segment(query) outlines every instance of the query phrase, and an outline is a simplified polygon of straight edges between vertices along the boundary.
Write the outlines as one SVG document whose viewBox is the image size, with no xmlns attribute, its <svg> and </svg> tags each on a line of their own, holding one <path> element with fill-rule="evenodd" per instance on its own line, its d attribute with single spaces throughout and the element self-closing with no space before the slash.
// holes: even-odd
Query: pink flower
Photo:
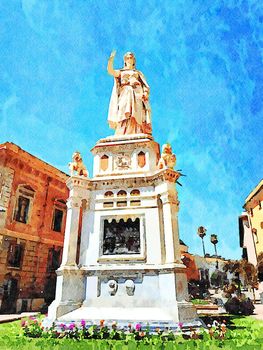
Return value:
<svg viewBox="0 0 263 350">
<path fill-rule="evenodd" d="M 23 320 L 21 322 L 21 326 L 22 328 L 26 326 L 27 326 L 27 321 Z"/>
<path fill-rule="evenodd" d="M 181 330 L 183 327 L 183 323 L 181 322 L 179 322 L 178 325 Z"/>
<path fill-rule="evenodd" d="M 84 327 L 85 327 L 86 323 L 86 321 L 85 320 L 81 320 L 81 326 Z"/>
<path fill-rule="evenodd" d="M 138 325 L 137 323 L 135 327 L 136 331 L 140 331 L 141 329 L 141 324 L 138 323 Z"/>
</svg>

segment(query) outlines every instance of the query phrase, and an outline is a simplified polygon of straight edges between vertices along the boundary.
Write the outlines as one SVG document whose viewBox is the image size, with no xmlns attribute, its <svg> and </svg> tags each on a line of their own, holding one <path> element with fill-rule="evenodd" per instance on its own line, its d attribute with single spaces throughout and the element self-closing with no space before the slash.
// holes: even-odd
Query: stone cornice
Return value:
<svg viewBox="0 0 263 350">
<path fill-rule="evenodd" d="M 117 188 L 126 187 L 131 188 L 136 187 L 155 186 L 162 183 L 166 181 L 174 183 L 179 179 L 180 173 L 174 170 L 168 169 L 163 170 L 159 171 L 154 174 L 147 176 L 142 176 L 141 174 L 137 175 L 122 177 L 105 177 L 102 179 L 91 179 L 92 187 L 93 190 L 97 190 L 109 188 Z"/>
<path fill-rule="evenodd" d="M 57 181 L 65 183 L 65 182 L 69 176 L 65 173 L 44 161 L 38 158 L 27 152 L 15 144 L 9 142 L 0 145 L 0 154 L 4 153 L 7 158 L 7 163 L 11 163 L 9 164 L 19 166 L 23 165 L 23 169 L 24 168 L 28 170 L 32 169 L 35 176 L 39 176 L 41 173 L 45 177 L 50 177 L 56 179 Z"/>
<path fill-rule="evenodd" d="M 96 144 L 90 151 L 94 154 L 105 152 L 117 153 L 122 151 L 121 147 L 125 147 L 125 151 L 133 151 L 134 149 L 145 148 L 149 147 L 155 150 L 157 147 L 159 152 L 159 144 L 152 139 L 154 138 L 148 135 L 141 134 L 137 135 L 129 135 L 129 137 L 123 137 L 125 136 L 120 137 L 114 136 L 99 140 Z"/>
<path fill-rule="evenodd" d="M 185 268 L 187 268 L 183 264 L 178 262 L 166 264 L 144 264 L 140 262 L 136 262 L 138 263 L 128 264 L 124 264 L 126 265 L 115 263 L 117 264 L 101 264 L 85 266 L 80 267 L 80 270 L 84 271 L 87 273 L 93 273 L 106 271 L 109 272 L 113 271 L 114 272 L 118 272 L 116 271 L 123 272 L 121 271 L 130 272 L 145 273 L 149 272 L 168 273 L 175 270 L 178 272 L 181 271 L 181 272 L 185 272 Z"/>
<path fill-rule="evenodd" d="M 24 233 L 20 232 L 13 231 L 6 229 L 1 229 L 0 235 L 7 236 L 14 238 L 20 238 L 20 239 L 34 242 L 52 245 L 59 246 L 63 246 L 64 236 L 63 234 L 63 237 L 61 241 L 58 241 L 50 239 Z"/>
</svg>

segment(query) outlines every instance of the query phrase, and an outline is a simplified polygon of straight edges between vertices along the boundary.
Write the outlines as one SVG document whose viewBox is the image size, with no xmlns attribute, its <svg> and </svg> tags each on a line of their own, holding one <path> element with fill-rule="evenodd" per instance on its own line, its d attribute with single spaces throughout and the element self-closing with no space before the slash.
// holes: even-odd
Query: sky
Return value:
<svg viewBox="0 0 263 350">
<path fill-rule="evenodd" d="M 115 68 L 122 68 L 124 52 L 131 51 L 136 55 L 137 69 L 143 72 L 151 89 L 150 97 L 154 140 L 161 144 L 170 142 L 177 157 L 176 169 L 181 169 L 187 176 L 180 179 L 183 186 L 178 188 L 180 204 L 179 220 L 180 236 L 192 253 L 202 254 L 201 240 L 197 235 L 197 228 L 204 225 L 208 231 L 205 240 L 206 253 L 214 254 L 214 248 L 210 241 L 210 234 L 218 234 L 218 254 L 228 258 L 240 258 L 238 219 L 246 197 L 262 178 L 263 122 L 263 65 L 262 61 L 263 45 L 263 2 L 256 0 L 200 0 L 126 1 L 46 0 L 0 0 L 0 143 L 9 141 L 62 170 L 68 172 L 67 165 L 74 151 L 79 149 L 91 174 L 93 157 L 90 150 L 99 139 L 114 134 L 107 126 L 107 114 L 113 79 L 107 73 L 107 60 L 112 50 L 116 50 Z"/>
</svg>

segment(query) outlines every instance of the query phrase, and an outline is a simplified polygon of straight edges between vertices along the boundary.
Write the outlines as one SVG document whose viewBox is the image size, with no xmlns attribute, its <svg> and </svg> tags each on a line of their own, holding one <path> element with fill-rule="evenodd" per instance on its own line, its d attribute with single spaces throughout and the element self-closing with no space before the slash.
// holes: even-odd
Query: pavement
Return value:
<svg viewBox="0 0 263 350">
<path fill-rule="evenodd" d="M 256 319 L 259 320 L 263 320 L 263 304 L 254 304 L 255 308 L 254 310 L 254 314 L 252 315 L 251 316 Z"/>
<path fill-rule="evenodd" d="M 0 323 L 12 322 L 13 321 L 21 319 L 24 317 L 35 316 L 39 314 L 38 312 L 23 312 L 25 313 L 17 314 L 0 314 Z"/>
</svg>

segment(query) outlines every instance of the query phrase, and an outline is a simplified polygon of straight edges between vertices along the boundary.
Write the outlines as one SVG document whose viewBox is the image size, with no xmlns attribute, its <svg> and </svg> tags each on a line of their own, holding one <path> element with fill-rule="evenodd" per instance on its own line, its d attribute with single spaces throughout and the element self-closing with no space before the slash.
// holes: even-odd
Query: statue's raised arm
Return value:
<svg viewBox="0 0 263 350">
<path fill-rule="evenodd" d="M 107 67 L 108 73 L 114 77 L 114 85 L 110 102 L 108 120 L 110 127 L 115 129 L 115 134 L 121 135 L 122 134 L 137 134 L 142 133 L 147 134 L 151 134 L 151 113 L 150 106 L 148 101 L 150 89 L 143 74 L 135 68 L 136 61 L 133 53 L 129 52 L 124 55 L 124 68 L 117 70 L 114 69 L 114 60 L 116 53 L 113 50 L 109 58 Z"/>
<path fill-rule="evenodd" d="M 108 62 L 107 69 L 109 74 L 117 78 L 118 76 L 119 78 L 120 72 L 118 70 L 114 70 L 113 64 L 114 66 L 114 60 L 116 53 L 115 49 L 114 51 L 112 51 L 110 56 L 108 60 Z"/>
</svg>

